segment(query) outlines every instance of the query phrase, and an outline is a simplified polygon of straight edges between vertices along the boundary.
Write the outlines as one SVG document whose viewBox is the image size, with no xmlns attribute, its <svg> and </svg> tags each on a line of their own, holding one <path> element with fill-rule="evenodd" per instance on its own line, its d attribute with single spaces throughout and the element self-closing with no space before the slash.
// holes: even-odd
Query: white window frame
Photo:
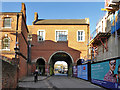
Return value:
<svg viewBox="0 0 120 90">
<path fill-rule="evenodd" d="M 9 48 L 5 49 L 4 50 L 2 45 L 2 49 L 0 50 L 5 51 L 10 51 L 10 45 L 9 46 Z M 9 40 L 9 44 L 10 44 L 11 39 L 9 38 L 11 37 L 7 37 Z M 3 37 L 2 41 L 4 39 Z M 5 37 L 5 38 L 6 38 L 6 37 Z"/>
<path fill-rule="evenodd" d="M 85 42 L 85 31 L 83 30 L 78 30 L 77 33 L 77 42 Z M 83 31 L 83 40 L 78 40 L 78 32 L 80 32 Z"/>
<path fill-rule="evenodd" d="M 55 30 L 55 41 L 57 41 L 56 35 L 58 33 L 56 32 L 63 31 L 67 32 L 67 40 L 65 41 L 68 41 L 68 30 Z"/>
<path fill-rule="evenodd" d="M 4 20 L 3 22 L 3 28 L 11 28 L 11 26 L 12 18 L 10 17 L 5 17 L 4 19 L 5 21 L 5 18 L 10 18 L 10 27 L 5 27 L 4 24 Z"/>
<path fill-rule="evenodd" d="M 43 41 L 45 41 L 45 34 L 45 30 L 38 30 L 37 33 L 37 41 L 39 42 L 43 42 L 38 40 L 39 31 L 40 31 L 44 32 L 43 35 Z"/>
</svg>

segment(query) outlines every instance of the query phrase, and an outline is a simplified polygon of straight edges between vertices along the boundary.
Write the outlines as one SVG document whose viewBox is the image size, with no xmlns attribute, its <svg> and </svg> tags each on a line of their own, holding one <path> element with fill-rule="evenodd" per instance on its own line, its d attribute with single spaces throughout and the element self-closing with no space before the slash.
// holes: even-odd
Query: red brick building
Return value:
<svg viewBox="0 0 120 90">
<path fill-rule="evenodd" d="M 89 39 L 90 33 L 89 24 L 89 20 L 88 18 L 82 19 L 44 19 L 38 19 L 38 15 L 39 14 L 35 13 L 35 18 L 33 22 L 33 25 L 29 25 L 28 28 L 30 32 L 32 35 L 32 39 L 31 46 L 32 44 L 31 51 L 31 61 L 33 66 L 32 67 L 32 73 L 37 67 L 37 69 L 44 74 L 46 74 L 50 72 L 51 76 L 53 74 L 54 64 L 57 61 L 65 61 L 68 65 L 68 69 L 69 69 L 68 73 L 69 75 L 72 74 L 72 65 L 76 65 L 79 59 L 80 60 L 82 59 L 87 60 L 88 58 L 88 50 L 87 46 Z"/>
<path fill-rule="evenodd" d="M 22 3 L 22 7 L 21 12 L 4 12 L 0 13 L 1 25 L 0 32 L 1 36 L 0 34 L 0 40 L 1 44 L 0 51 L 2 56 L 2 60 L 6 60 L 13 64 L 18 64 L 19 70 L 18 70 L 19 75 L 19 79 L 20 79 L 25 76 L 27 75 L 27 68 L 31 68 L 29 64 L 27 66 L 28 54 L 28 43 L 27 39 L 29 31 L 28 30 L 26 23 L 26 8 L 24 3 Z M 18 51 L 17 56 L 14 49 L 15 48 L 19 48 L 19 53 Z M 16 34 L 16 30 L 17 32 L 19 34 Z"/>
<path fill-rule="evenodd" d="M 2 34 L 0 37 L 2 47 L 0 49 L 2 53 L 1 55 L 4 57 L 10 58 L 11 62 L 16 60 L 15 58 L 16 56 L 14 48 L 16 47 L 19 48 L 19 52 L 17 56 L 17 61 L 19 61 L 19 79 L 20 79 L 28 74 L 26 73 L 34 72 L 36 68 L 40 71 L 43 75 L 48 74 L 52 75 L 53 73 L 54 65 L 56 61 L 65 61 L 68 65 L 68 70 L 69 68 L 68 74 L 71 75 L 72 73 L 72 66 L 78 64 L 80 64 L 81 59 L 87 60 L 88 58 L 88 49 L 87 45 L 89 41 L 90 37 L 89 20 L 88 18 L 82 19 L 47 19 L 49 20 L 42 19 L 38 19 L 38 15 L 39 14 L 35 13 L 35 18 L 33 22 L 33 25 L 26 25 L 26 10 L 25 5 L 26 4 L 22 3 L 22 8 L 21 12 L 7 12 L 1 13 L 0 18 L 1 16 L 1 23 L 2 23 L 1 27 L 2 27 L 0 31 Z M 27 41 L 28 36 L 28 32 L 32 37 L 31 46 L 29 44 L 28 39 Z M 31 65 L 27 64 L 27 60 L 31 60 Z M 17 38 L 17 42 L 16 39 L 16 30 L 18 33 Z M 28 49 L 29 45 L 32 49 Z M 30 56 L 31 58 L 28 57 Z"/>
</svg>

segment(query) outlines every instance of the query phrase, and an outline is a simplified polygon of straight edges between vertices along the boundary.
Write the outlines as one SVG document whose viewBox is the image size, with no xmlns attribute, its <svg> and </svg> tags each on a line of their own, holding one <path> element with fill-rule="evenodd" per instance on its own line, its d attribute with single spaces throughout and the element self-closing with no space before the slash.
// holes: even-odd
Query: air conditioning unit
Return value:
<svg viewBox="0 0 120 90">
<path fill-rule="evenodd" d="M 42 36 L 38 36 L 38 41 L 43 41 L 43 37 Z"/>
</svg>

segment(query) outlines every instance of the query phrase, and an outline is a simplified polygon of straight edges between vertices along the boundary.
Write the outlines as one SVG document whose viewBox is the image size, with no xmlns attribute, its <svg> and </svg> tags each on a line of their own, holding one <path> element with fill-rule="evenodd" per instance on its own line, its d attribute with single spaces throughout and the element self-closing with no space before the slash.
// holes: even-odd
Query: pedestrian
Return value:
<svg viewBox="0 0 120 90">
<path fill-rule="evenodd" d="M 38 70 L 36 69 L 34 73 L 34 82 L 37 82 L 38 78 Z"/>
<path fill-rule="evenodd" d="M 68 69 L 67 71 L 67 77 L 68 75 Z"/>
</svg>

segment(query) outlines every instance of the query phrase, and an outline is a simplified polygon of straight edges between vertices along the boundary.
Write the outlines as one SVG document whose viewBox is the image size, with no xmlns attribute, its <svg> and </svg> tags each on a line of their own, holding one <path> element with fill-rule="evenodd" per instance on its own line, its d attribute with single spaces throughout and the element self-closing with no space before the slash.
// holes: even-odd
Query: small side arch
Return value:
<svg viewBox="0 0 120 90">
<path fill-rule="evenodd" d="M 37 57 L 37 58 L 32 61 L 32 62 L 36 63 L 38 59 L 42 59 L 46 62 L 45 63 L 47 62 L 45 58 L 43 57 Z"/>
</svg>

